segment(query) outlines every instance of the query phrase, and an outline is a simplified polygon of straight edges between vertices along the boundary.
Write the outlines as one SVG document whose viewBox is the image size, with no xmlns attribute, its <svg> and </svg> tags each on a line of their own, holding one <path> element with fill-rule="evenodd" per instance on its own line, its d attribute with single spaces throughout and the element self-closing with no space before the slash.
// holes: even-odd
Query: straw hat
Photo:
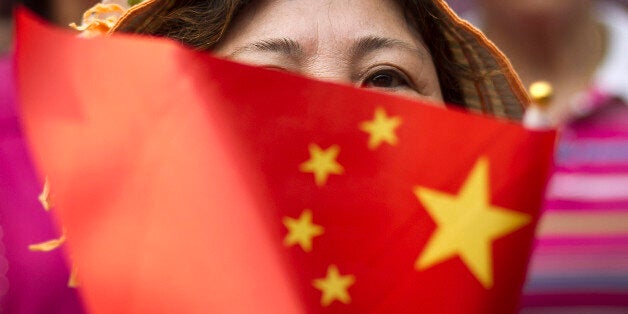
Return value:
<svg viewBox="0 0 628 314">
<path fill-rule="evenodd" d="M 459 18 L 443 0 L 433 0 L 439 10 L 436 14 L 442 31 L 447 41 L 455 62 L 469 69 L 474 73 L 480 74 L 480 79 L 473 80 L 464 78 L 459 79 L 465 105 L 471 111 L 481 112 L 491 115 L 516 120 L 521 120 L 525 107 L 530 103 L 530 99 L 508 59 L 500 52 L 498 48 L 477 29 L 465 21 Z M 144 32 L 150 28 L 155 17 L 175 6 L 181 0 L 147 0 L 131 6 L 124 0 L 104 0 L 99 9 L 88 11 L 84 17 L 83 25 L 75 27 L 81 30 L 109 33 L 118 32 Z M 132 3 L 140 1 L 128 1 Z"/>
</svg>

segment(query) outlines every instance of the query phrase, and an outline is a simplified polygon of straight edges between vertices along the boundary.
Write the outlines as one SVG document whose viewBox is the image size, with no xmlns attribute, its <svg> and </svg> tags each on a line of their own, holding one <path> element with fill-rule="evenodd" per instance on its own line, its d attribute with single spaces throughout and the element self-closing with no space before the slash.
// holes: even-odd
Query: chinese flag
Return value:
<svg viewBox="0 0 628 314">
<path fill-rule="evenodd" d="M 52 203 L 60 226 L 67 230 L 68 258 L 77 266 L 81 292 L 91 313 L 508 313 L 516 310 L 548 170 L 554 138 L 553 132 L 533 132 L 513 123 L 437 107 L 412 100 L 233 63 L 189 50 L 169 40 L 121 35 L 86 40 L 44 25 L 21 12 L 17 20 L 17 65 L 22 118 L 40 175 L 49 179 Z"/>
</svg>

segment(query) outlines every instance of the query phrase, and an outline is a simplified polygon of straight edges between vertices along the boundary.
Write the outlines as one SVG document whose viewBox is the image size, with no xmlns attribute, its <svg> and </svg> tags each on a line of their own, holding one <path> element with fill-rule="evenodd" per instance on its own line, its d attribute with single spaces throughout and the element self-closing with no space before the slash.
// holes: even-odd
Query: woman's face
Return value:
<svg viewBox="0 0 628 314">
<path fill-rule="evenodd" d="M 238 61 L 264 67 L 288 71 L 319 79 L 345 83 L 360 87 L 377 89 L 396 94 L 442 102 L 442 97 L 435 68 L 430 55 L 419 34 L 407 22 L 397 1 L 383 0 L 261 0 L 247 5 L 232 24 L 224 38 L 213 50 L 217 55 Z"/>
</svg>

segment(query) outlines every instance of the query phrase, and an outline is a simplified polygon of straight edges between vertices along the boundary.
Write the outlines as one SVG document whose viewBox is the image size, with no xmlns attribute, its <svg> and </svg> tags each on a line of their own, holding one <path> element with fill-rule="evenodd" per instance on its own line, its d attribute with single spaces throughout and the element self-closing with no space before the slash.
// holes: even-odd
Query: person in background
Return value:
<svg viewBox="0 0 628 314">
<path fill-rule="evenodd" d="M 477 8 L 467 14 L 468 20 L 483 30 L 509 57 L 525 84 L 529 85 L 536 81 L 547 81 L 553 86 L 554 96 L 549 106 L 543 109 L 547 119 L 560 130 L 554 173 L 549 183 L 544 212 L 538 232 L 538 240 L 531 264 L 522 308 L 523 313 L 575 313 L 627 313 L 628 309 L 628 81 L 628 15 L 621 2 L 584 1 L 557 1 L 479 0 Z"/>
</svg>

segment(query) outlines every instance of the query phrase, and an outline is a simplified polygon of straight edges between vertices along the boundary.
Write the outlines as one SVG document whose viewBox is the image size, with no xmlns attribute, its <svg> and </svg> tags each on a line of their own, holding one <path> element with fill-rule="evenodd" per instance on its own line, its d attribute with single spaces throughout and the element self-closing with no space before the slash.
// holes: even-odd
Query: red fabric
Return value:
<svg viewBox="0 0 628 314">
<path fill-rule="evenodd" d="M 171 41 L 122 35 L 87 40 L 44 26 L 20 13 L 17 27 L 19 87 L 23 118 L 40 174 L 48 176 L 61 224 L 67 229 L 71 254 L 79 269 L 82 292 L 91 311 L 98 313 L 149 312 L 282 313 L 435 313 L 504 313 L 514 311 L 519 297 L 536 222 L 493 242 L 494 287 L 486 290 L 457 257 L 419 272 L 413 266 L 436 226 L 412 191 L 418 185 L 456 195 L 477 159 L 486 157 L 490 165 L 490 203 L 530 215 L 537 215 L 549 165 L 554 136 L 553 132 L 532 132 L 512 123 L 439 108 L 411 100 L 237 64 L 190 51 Z M 342 175 L 331 174 L 324 185 L 316 186 L 312 173 L 300 172 L 300 165 L 309 159 L 308 145 L 315 144 L 324 149 L 336 144 L 340 149 L 337 161 L 345 168 Z M 373 151 L 367 147 L 368 134 L 360 130 L 361 123 L 372 119 L 377 107 L 402 119 L 396 145 L 383 144 Z M 282 220 L 286 217 L 297 218 L 304 209 L 311 209 L 314 223 L 324 227 L 324 234 L 314 238 L 312 251 L 307 253 L 298 246 L 286 247 L 283 242 L 287 232 Z M 313 287 L 313 280 L 324 278 L 329 265 L 336 265 L 341 275 L 352 274 L 356 281 L 349 289 L 351 303 L 332 302 L 329 306 L 321 307 L 321 292 Z"/>
</svg>

